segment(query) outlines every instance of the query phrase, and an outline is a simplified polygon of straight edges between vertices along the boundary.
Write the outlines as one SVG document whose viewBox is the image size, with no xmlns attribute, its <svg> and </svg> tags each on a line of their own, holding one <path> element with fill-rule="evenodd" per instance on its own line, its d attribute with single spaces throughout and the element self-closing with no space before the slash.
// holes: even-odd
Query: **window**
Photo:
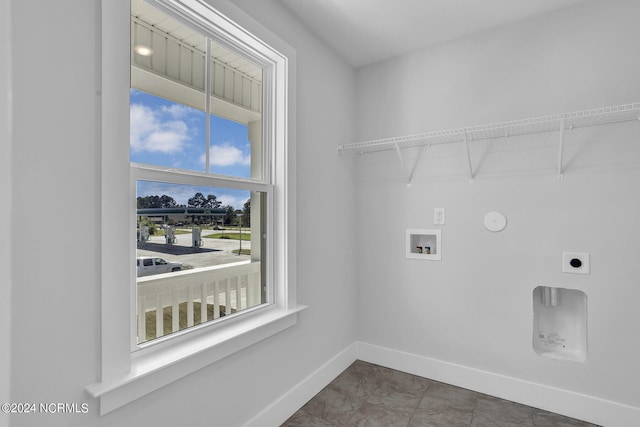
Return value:
<svg viewBox="0 0 640 427">
<path fill-rule="evenodd" d="M 287 86 L 293 79 L 295 51 L 228 2 L 221 2 L 227 16 L 212 7 L 218 0 L 158 0 L 119 2 L 102 0 L 102 125 L 100 130 L 102 153 L 101 215 L 102 291 L 101 380 L 86 389 L 100 401 L 103 414 L 295 324 L 300 310 L 295 294 L 295 237 L 290 228 L 295 226 L 294 192 L 295 176 L 295 150 L 289 113 L 294 110 Z M 260 33 L 260 39 L 233 21 L 233 17 Z"/>
<path fill-rule="evenodd" d="M 263 95 L 263 65 L 248 52 L 224 41 L 210 28 L 199 29 L 193 20 L 179 18 L 157 5 L 138 0 L 131 0 L 130 156 L 132 186 L 136 187 L 137 258 L 163 255 L 168 259 L 153 258 L 154 266 L 137 271 L 136 300 L 136 351 L 160 338 L 246 311 L 271 302 L 271 280 L 266 273 L 269 269 L 268 230 L 271 216 L 268 204 L 273 190 L 272 179 L 265 165 L 271 164 L 270 136 L 263 137 L 262 103 L 271 98 L 271 94 Z"/>
</svg>

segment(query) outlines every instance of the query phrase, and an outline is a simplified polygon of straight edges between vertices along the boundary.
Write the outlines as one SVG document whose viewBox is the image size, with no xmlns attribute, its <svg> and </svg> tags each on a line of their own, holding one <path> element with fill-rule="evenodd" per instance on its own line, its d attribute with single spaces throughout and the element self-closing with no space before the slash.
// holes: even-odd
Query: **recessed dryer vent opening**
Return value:
<svg viewBox="0 0 640 427">
<path fill-rule="evenodd" d="M 586 362 L 587 352 L 587 298 L 584 292 L 577 290 L 546 286 L 537 286 L 533 292 L 533 308 L 534 312 L 533 327 L 533 349 L 539 356 L 557 360 L 581 363 Z"/>
</svg>

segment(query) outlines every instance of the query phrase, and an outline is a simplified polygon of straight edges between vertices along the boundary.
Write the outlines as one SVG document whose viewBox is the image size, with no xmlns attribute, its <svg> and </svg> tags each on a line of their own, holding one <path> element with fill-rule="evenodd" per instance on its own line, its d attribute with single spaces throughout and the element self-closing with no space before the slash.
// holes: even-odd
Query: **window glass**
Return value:
<svg viewBox="0 0 640 427">
<path fill-rule="evenodd" d="M 137 271 L 137 292 L 138 342 L 144 342 L 268 302 L 263 287 L 263 220 L 262 209 L 251 210 L 252 203 L 259 206 L 265 203 L 264 193 L 260 192 L 137 180 L 137 221 L 138 227 L 137 258 L 143 260 L 143 267 Z"/>
<path fill-rule="evenodd" d="M 260 148 L 262 141 L 262 87 L 263 71 L 261 67 L 238 55 L 211 39 L 209 49 L 209 88 L 211 96 L 209 100 L 210 122 L 210 156 L 209 171 L 218 174 L 248 178 L 261 178 L 262 171 L 261 166 L 262 152 Z"/>
<path fill-rule="evenodd" d="M 267 303 L 266 256 L 266 203 L 271 186 L 264 185 L 262 122 L 262 68 L 207 34 L 141 0 L 132 0 L 131 20 L 130 157 L 136 192 L 136 229 L 137 250 L 136 293 L 137 343 L 143 343 Z M 153 178 L 138 175 L 142 165 Z"/>
<path fill-rule="evenodd" d="M 249 141 L 248 126 L 243 124 L 227 120 L 212 114 L 210 122 L 211 131 L 210 166 L 210 172 L 218 174 L 234 176 L 245 178 L 251 178 L 251 142 Z"/>
<path fill-rule="evenodd" d="M 206 120 L 206 115 L 204 111 L 132 88 L 130 92 L 130 158 L 132 162 L 148 164 L 165 167 L 198 171 L 205 171 L 205 135 L 203 131 Z"/>
<path fill-rule="evenodd" d="M 130 153 L 132 162 L 164 167 L 213 173 L 232 177 L 262 179 L 262 67 L 234 52 L 220 43 L 140 0 L 132 0 L 130 139 Z"/>
</svg>

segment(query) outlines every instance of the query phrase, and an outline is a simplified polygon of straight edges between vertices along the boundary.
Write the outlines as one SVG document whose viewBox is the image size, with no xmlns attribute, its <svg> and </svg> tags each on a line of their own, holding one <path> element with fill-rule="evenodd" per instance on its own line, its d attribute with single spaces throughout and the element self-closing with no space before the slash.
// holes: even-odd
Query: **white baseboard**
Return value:
<svg viewBox="0 0 640 427">
<path fill-rule="evenodd" d="M 292 388 L 244 425 L 246 427 L 280 426 L 284 422 L 348 367 L 356 360 L 357 348 L 357 344 L 354 342 L 323 365 L 302 381 Z"/>
<path fill-rule="evenodd" d="M 245 427 L 279 426 L 313 397 L 357 359 L 401 371 L 515 402 L 607 427 L 637 427 L 640 419 L 640 408 L 627 405 L 571 391 L 519 379 L 427 357 L 360 342 L 354 342 L 323 365 L 245 424 Z"/>
<path fill-rule="evenodd" d="M 357 342 L 357 359 L 453 385 L 504 399 L 608 427 L 635 427 L 640 425 L 640 408 L 630 406 L 595 397 L 477 369 L 452 363 L 369 344 Z"/>
</svg>

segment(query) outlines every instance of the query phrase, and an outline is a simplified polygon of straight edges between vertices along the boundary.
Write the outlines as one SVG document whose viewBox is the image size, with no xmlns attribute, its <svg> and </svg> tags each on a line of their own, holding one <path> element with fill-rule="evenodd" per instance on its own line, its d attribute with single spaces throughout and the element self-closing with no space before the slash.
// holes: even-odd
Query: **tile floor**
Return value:
<svg viewBox="0 0 640 427">
<path fill-rule="evenodd" d="M 596 427 L 591 424 L 497 398 L 361 361 L 356 361 L 284 423 L 282 427 L 296 427 L 376 426 L 385 427 L 399 426 L 406 427 L 508 427 L 533 426 L 556 427 Z"/>
</svg>

